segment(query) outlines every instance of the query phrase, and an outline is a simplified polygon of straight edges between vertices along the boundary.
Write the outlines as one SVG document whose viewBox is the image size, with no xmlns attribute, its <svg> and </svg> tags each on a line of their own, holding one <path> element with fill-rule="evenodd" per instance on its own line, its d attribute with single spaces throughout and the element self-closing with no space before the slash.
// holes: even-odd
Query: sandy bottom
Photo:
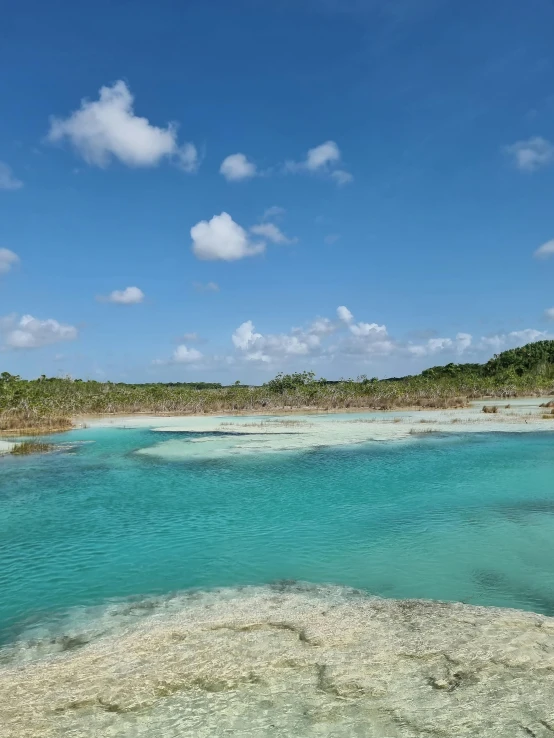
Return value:
<svg viewBox="0 0 554 738">
<path fill-rule="evenodd" d="M 542 416 L 550 412 L 540 407 L 546 398 L 513 400 L 508 407 L 495 401 L 477 403 L 466 409 L 450 410 L 304 415 L 164 417 L 148 416 L 106 417 L 89 421 L 87 425 L 136 428 L 147 427 L 160 432 L 160 442 L 141 449 L 137 453 L 178 460 L 187 458 L 208 459 L 273 452 L 282 452 L 329 446 L 351 445 L 373 441 L 413 440 L 422 434 L 437 433 L 496 432 L 521 432 L 545 430 L 554 430 L 554 415 Z M 498 413 L 482 413 L 484 404 L 497 405 Z M 181 436 L 178 433 L 199 433 L 196 438 Z"/>
<path fill-rule="evenodd" d="M 341 588 L 285 584 L 258 588 L 232 589 L 113 605 L 87 623 L 86 616 L 62 635 L 47 634 L 0 651 L 0 737 L 5 738 L 99 737 L 200 738 L 218 736 L 261 738 L 317 736 L 380 738 L 450 737 L 509 738 L 550 738 L 554 733 L 554 619 L 528 613 L 421 601 L 378 600 Z"/>
</svg>

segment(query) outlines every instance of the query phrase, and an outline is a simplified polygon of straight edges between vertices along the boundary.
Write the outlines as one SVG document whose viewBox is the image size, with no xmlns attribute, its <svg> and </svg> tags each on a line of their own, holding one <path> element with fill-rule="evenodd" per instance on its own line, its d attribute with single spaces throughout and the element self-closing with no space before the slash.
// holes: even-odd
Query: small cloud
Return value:
<svg viewBox="0 0 554 738">
<path fill-rule="evenodd" d="M 65 341 L 75 340 L 79 334 L 76 327 L 60 323 L 53 319 L 39 320 L 30 315 L 24 315 L 19 319 L 14 315 L 0 320 L 0 325 L 5 335 L 5 345 L 10 348 L 17 349 L 28 349 L 37 348 Z"/>
<path fill-rule="evenodd" d="M 554 238 L 545 243 L 540 246 L 534 253 L 534 257 L 541 259 L 546 259 L 550 257 L 554 256 Z"/>
<path fill-rule="evenodd" d="M 247 159 L 245 155 L 241 153 L 237 153 L 226 157 L 223 161 L 220 167 L 220 173 L 229 181 L 242 181 L 257 176 L 257 169 L 255 164 Z"/>
<path fill-rule="evenodd" d="M 342 186 L 349 183 L 353 181 L 353 177 L 348 171 L 338 169 L 331 172 L 331 176 L 339 186 Z"/>
<path fill-rule="evenodd" d="M 203 354 L 198 350 L 194 348 L 189 348 L 183 344 L 177 347 L 174 352 L 172 358 L 172 363 L 188 364 L 195 363 L 199 361 L 203 358 Z"/>
<path fill-rule="evenodd" d="M 232 218 L 228 213 L 223 212 L 219 215 L 215 215 L 210 221 L 201 221 L 191 228 L 192 248 L 195 255 L 202 260 L 216 260 L 233 261 L 265 252 L 265 242 L 255 243 L 251 242 L 246 231 L 238 224 Z"/>
<path fill-rule="evenodd" d="M 19 263 L 20 259 L 14 252 L 8 249 L 4 248 L 0 248 L 0 274 L 4 274 L 10 271 L 12 267 Z"/>
<path fill-rule="evenodd" d="M 11 168 L 5 162 L 0 162 L 0 190 L 15 190 L 19 189 L 23 187 L 23 182 L 19 180 L 13 176 Z"/>
<path fill-rule="evenodd" d="M 262 216 L 262 220 L 267 220 L 283 216 L 286 212 L 285 208 L 278 206 L 271 206 L 265 210 Z"/>
<path fill-rule="evenodd" d="M 549 141 L 541 137 L 533 137 L 524 141 L 519 141 L 509 146 L 504 149 L 507 154 L 511 156 L 516 167 L 521 170 L 531 172 L 535 171 L 554 162 L 554 145 Z"/>
<path fill-rule="evenodd" d="M 219 292 L 220 288 L 218 284 L 214 282 L 203 283 L 195 282 L 193 284 L 194 289 L 198 292 Z"/>
<path fill-rule="evenodd" d="M 336 162 L 340 161 L 341 155 L 340 151 L 337 145 L 334 141 L 328 141 L 323 144 L 309 150 L 304 165 L 309 171 L 316 171 Z"/>
<path fill-rule="evenodd" d="M 175 364 L 195 364 L 203 359 L 203 354 L 198 350 L 194 348 L 188 348 L 184 343 L 177 346 L 170 359 L 153 359 L 152 364 L 159 366 Z"/>
<path fill-rule="evenodd" d="M 341 237 L 341 235 L 336 233 L 331 233 L 333 234 L 328 234 L 324 239 L 324 243 L 327 245 L 333 245 L 339 241 Z"/>
<path fill-rule="evenodd" d="M 189 332 L 191 333 L 186 333 L 182 335 L 182 340 L 186 342 L 196 342 L 200 340 L 200 338 L 196 332 Z"/>
<path fill-rule="evenodd" d="M 194 144 L 187 142 L 175 150 L 173 161 L 178 168 L 187 173 L 193 173 L 199 168 L 199 161 L 198 152 Z"/>
<path fill-rule="evenodd" d="M 102 302 L 108 302 L 127 305 L 130 304 L 137 304 L 143 302 L 145 296 L 141 289 L 135 286 L 125 288 L 124 290 L 114 290 L 107 296 L 99 296 L 97 299 Z"/>
<path fill-rule="evenodd" d="M 253 321 L 249 320 L 241 324 L 232 335 L 232 341 L 236 348 L 245 350 L 256 340 L 261 338 L 261 334 L 255 333 Z"/>
<path fill-rule="evenodd" d="M 125 82 L 120 80 L 111 85 L 102 87 L 99 92 L 99 100 L 93 101 L 82 99 L 80 108 L 64 119 L 52 117 L 46 141 L 56 143 L 68 139 L 78 154 L 89 164 L 106 169 L 113 158 L 130 167 L 150 167 L 158 165 L 165 157 L 187 173 L 195 171 L 198 164 L 198 155 L 195 146 L 189 142 L 179 146 L 177 138 L 177 125 L 171 122 L 164 128 L 152 125 L 147 118 L 136 116 L 133 107 L 134 98 Z"/>
<path fill-rule="evenodd" d="M 353 315 L 347 307 L 343 306 L 339 306 L 337 309 L 337 315 L 340 320 L 346 323 L 350 323 L 353 319 Z"/>
<path fill-rule="evenodd" d="M 250 232 L 265 239 L 270 242 L 276 244 L 292 244 L 297 240 L 289 238 L 273 223 L 262 223 L 262 224 L 251 226 Z"/>
<path fill-rule="evenodd" d="M 353 180 L 352 175 L 344 169 L 334 168 L 341 162 L 341 153 L 337 144 L 330 140 L 322 144 L 309 150 L 308 151 L 305 159 L 301 162 L 287 161 L 284 166 L 285 172 L 294 173 L 303 173 L 301 172 L 326 174 L 336 181 L 337 185 L 343 185 Z"/>
<path fill-rule="evenodd" d="M 332 321 L 327 318 L 323 317 L 317 317 L 312 323 L 309 328 L 309 333 L 319 336 L 327 335 L 336 332 L 337 327 Z"/>
<path fill-rule="evenodd" d="M 546 309 L 544 314 L 546 319 L 549 320 L 554 321 L 554 307 Z"/>
</svg>

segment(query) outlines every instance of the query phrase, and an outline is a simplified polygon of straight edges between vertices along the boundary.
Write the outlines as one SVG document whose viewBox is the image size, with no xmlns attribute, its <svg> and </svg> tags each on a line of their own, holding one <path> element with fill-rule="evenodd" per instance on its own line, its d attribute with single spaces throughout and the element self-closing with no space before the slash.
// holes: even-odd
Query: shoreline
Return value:
<svg viewBox="0 0 554 738">
<path fill-rule="evenodd" d="M 0 440 L 0 456 L 8 454 L 20 438 L 56 435 L 60 433 L 98 428 L 148 428 L 169 439 L 172 433 L 200 433 L 205 441 L 201 444 L 195 439 L 186 444 L 176 437 L 137 451 L 172 459 L 191 457 L 205 458 L 273 451 L 285 451 L 324 446 L 343 446 L 375 441 L 395 441 L 437 434 L 493 432 L 554 432 L 554 415 L 551 408 L 540 407 L 548 398 L 534 396 L 514 399 L 510 403 L 500 404 L 493 399 L 475 401 L 462 408 L 434 409 L 414 407 L 382 411 L 348 408 L 322 410 L 313 408 L 273 411 L 189 414 L 173 413 L 124 413 L 75 415 L 72 427 L 64 430 L 46 430 L 40 434 L 27 431 L 4 433 Z M 483 412 L 483 407 L 497 406 L 496 412 Z"/>
<path fill-rule="evenodd" d="M 467 408 L 454 410 L 416 410 L 377 412 L 257 414 L 253 415 L 209 415 L 197 416 L 167 415 L 128 415 L 87 418 L 83 428 L 123 428 L 148 429 L 159 435 L 159 441 L 137 450 L 136 453 L 170 460 L 215 459 L 312 449 L 323 447 L 345 447 L 371 442 L 415 440 L 424 436 L 461 433 L 554 431 L 554 414 L 544 418 L 540 403 L 542 398 L 524 399 L 493 412 L 482 412 L 483 403 L 479 402 Z M 182 433 L 198 435 L 183 438 Z"/>
</svg>

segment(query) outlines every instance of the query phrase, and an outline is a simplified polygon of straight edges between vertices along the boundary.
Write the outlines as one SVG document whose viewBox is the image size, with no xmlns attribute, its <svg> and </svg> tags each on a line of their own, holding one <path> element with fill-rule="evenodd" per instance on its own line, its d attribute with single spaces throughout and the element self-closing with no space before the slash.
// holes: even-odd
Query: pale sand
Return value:
<svg viewBox="0 0 554 738">
<path fill-rule="evenodd" d="M 250 588 L 176 597 L 137 605 L 115 606 L 105 616 L 107 633 L 87 645 L 83 632 L 56 644 L 65 652 L 22 665 L 11 663 L 0 668 L 0 738 L 110 738 L 211 738 L 219 735 L 258 738 L 311 737 L 358 738 L 500 738 L 551 737 L 554 733 L 554 619 L 529 613 L 452 604 L 368 598 L 340 588 L 285 586 Z M 112 632 L 117 619 L 128 618 L 119 633 Z"/>
<path fill-rule="evenodd" d="M 382 413 L 313 414 L 252 416 L 197 416 L 175 417 L 138 416 L 104 417 L 86 421 L 92 427 L 149 428 L 159 432 L 163 440 L 136 452 L 171 459 L 209 459 L 274 452 L 284 452 L 328 446 L 346 446 L 369 442 L 409 440 L 432 433 L 509 432 L 554 431 L 554 415 L 543 418 L 550 411 L 539 407 L 544 397 L 512 401 L 509 408 L 497 401 L 474 403 L 470 408 L 451 410 L 401 411 Z M 171 438 L 170 433 L 194 432 L 203 434 L 195 439 L 184 437 Z M 481 412 L 484 404 L 497 405 L 499 412 L 495 414 Z"/>
<path fill-rule="evenodd" d="M 15 445 L 15 443 L 0 439 L 0 455 L 9 453 L 13 448 Z"/>
</svg>

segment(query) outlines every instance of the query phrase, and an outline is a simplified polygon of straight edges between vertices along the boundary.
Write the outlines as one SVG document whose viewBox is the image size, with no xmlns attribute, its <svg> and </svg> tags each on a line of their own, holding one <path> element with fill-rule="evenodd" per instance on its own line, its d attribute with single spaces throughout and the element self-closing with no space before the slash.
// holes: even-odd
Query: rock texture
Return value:
<svg viewBox="0 0 554 738">
<path fill-rule="evenodd" d="M 45 643 L 29 642 L 13 648 L 0 669 L 0 737 L 13 738 L 141 736 L 170 738 L 318 736 L 379 738 L 449 737 L 510 738 L 554 738 L 554 619 L 528 613 L 422 601 L 391 601 L 365 597 L 350 590 L 283 585 L 212 593 L 149 602 L 146 617 L 134 618 L 133 608 L 146 606 L 130 604 L 108 611 L 103 621 L 112 623 L 94 637 L 77 631 L 48 641 L 56 653 L 45 654 Z M 26 647 L 40 657 L 26 664 L 18 657 Z"/>
</svg>

